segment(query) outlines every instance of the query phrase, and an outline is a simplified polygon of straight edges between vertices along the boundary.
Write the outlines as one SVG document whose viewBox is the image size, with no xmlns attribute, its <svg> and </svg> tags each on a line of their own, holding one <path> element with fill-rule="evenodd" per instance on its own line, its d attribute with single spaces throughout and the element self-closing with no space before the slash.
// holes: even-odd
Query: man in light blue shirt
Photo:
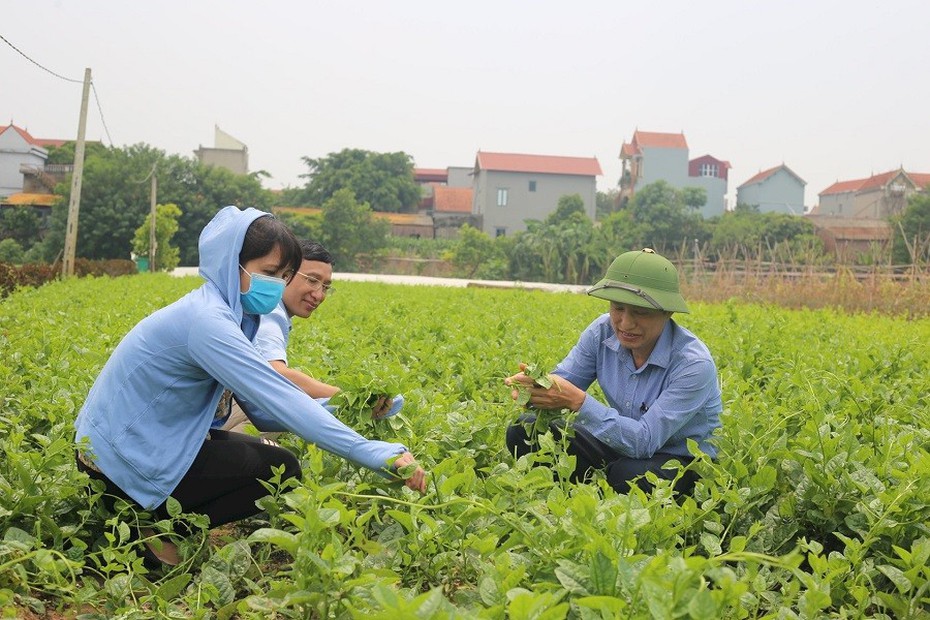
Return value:
<svg viewBox="0 0 930 620">
<path fill-rule="evenodd" d="M 281 300 L 275 309 L 262 317 L 254 341 L 256 349 L 270 363 L 273 368 L 331 411 L 337 413 L 327 402 L 341 389 L 314 378 L 288 363 L 287 350 L 293 317 L 308 318 L 320 307 L 332 292 L 333 256 L 321 243 L 301 239 L 300 246 L 302 257 L 300 267 L 286 287 Z M 220 415 L 230 414 L 222 420 L 222 431 L 245 432 L 247 425 L 251 424 L 261 431 L 263 438 L 274 439 L 284 430 L 277 421 L 257 407 L 246 402 L 245 408 L 238 401 L 229 408 L 227 403 L 221 405 Z M 375 405 L 371 413 L 374 418 L 386 417 L 398 413 L 403 405 L 403 398 L 397 395 L 393 400 L 386 394 Z"/>
<path fill-rule="evenodd" d="M 604 468 L 609 484 L 619 492 L 626 492 L 634 478 L 645 491 L 650 486 L 643 476 L 648 470 L 665 479 L 675 479 L 679 471 L 662 468 L 671 459 L 687 465 L 693 459 L 687 444 L 691 438 L 700 450 L 712 457 L 718 455 L 711 436 L 720 425 L 722 406 L 716 367 L 708 349 L 696 336 L 670 318 L 674 312 L 689 312 L 680 292 L 677 270 L 668 260 L 648 249 L 621 254 L 610 266 L 605 277 L 588 291 L 589 295 L 610 301 L 610 311 L 594 320 L 582 334 L 577 344 L 549 376 L 552 386 L 544 388 L 523 372 L 508 378 L 505 383 L 530 391 L 529 405 L 541 409 L 567 409 L 577 413 L 568 452 L 576 456 L 575 479 L 584 479 L 592 468 Z M 537 448 L 526 429 L 530 416 L 524 416 L 521 422 L 508 428 L 507 448 L 518 457 Z M 674 486 L 680 492 L 690 492 L 697 478 L 693 471 L 685 471 Z M 608 403 L 602 403 L 584 391 L 597 379 Z M 557 420 L 549 427 L 559 436 L 565 423 Z"/>
</svg>

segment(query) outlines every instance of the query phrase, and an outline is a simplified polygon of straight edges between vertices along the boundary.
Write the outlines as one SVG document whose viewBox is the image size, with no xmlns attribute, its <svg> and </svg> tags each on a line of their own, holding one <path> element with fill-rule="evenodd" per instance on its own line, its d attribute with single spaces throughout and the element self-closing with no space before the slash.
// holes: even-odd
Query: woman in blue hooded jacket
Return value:
<svg viewBox="0 0 930 620">
<path fill-rule="evenodd" d="M 282 223 L 269 214 L 251 208 L 243 210 L 231 206 L 221 209 L 202 232 L 199 240 L 200 274 L 207 282 L 179 300 L 143 319 L 123 338 L 99 374 L 75 422 L 79 469 L 106 483 L 108 494 L 129 499 L 162 518 L 167 517 L 166 500 L 173 496 L 185 512 L 206 514 L 212 527 L 257 514 L 256 500 L 268 494 L 261 482 L 272 479 L 272 467 L 285 467 L 285 478 L 300 476 L 297 459 L 286 449 L 251 436 L 211 429 L 225 386 L 261 408 L 285 428 L 321 448 L 376 471 L 384 471 L 393 457 L 395 469 L 416 462 L 404 445 L 366 439 L 342 423 L 316 401 L 273 369 L 252 345 L 261 315 L 276 308 L 286 283 L 300 265 L 301 255 L 297 239 Z M 418 466 L 405 485 L 422 493 L 425 489 L 425 472 Z M 178 561 L 170 548 L 158 558 L 170 564 Z"/>
</svg>

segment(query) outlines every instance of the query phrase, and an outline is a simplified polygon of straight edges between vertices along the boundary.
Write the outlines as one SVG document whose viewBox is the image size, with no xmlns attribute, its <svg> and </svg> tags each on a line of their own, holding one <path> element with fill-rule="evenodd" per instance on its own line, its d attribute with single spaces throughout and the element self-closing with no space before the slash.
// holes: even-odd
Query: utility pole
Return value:
<svg viewBox="0 0 930 620">
<path fill-rule="evenodd" d="M 78 224 L 85 146 L 86 121 L 91 79 L 91 68 L 85 68 L 82 99 L 77 140 L 75 150 L 73 174 L 67 221 L 62 270 L 62 277 L 71 277 L 74 273 L 74 263 L 75 259 Z"/>
<path fill-rule="evenodd" d="M 154 273 L 156 268 L 155 259 L 157 246 L 156 233 L 156 209 L 157 181 L 156 168 L 153 167 L 151 178 L 150 213 L 150 224 L 149 271 Z"/>
</svg>

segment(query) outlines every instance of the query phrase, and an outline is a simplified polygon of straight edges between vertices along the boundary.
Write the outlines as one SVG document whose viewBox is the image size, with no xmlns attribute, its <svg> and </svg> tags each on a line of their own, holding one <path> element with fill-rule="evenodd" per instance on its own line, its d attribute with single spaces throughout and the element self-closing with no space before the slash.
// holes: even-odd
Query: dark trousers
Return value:
<svg viewBox="0 0 930 620">
<path fill-rule="evenodd" d="M 663 465 L 672 460 L 676 460 L 684 466 L 691 462 L 694 458 L 660 453 L 646 459 L 637 459 L 623 456 L 599 440 L 579 425 L 573 425 L 573 435 L 568 442 L 567 453 L 576 457 L 576 468 L 571 477 L 572 481 L 587 481 L 592 469 L 604 469 L 609 485 L 619 493 L 627 493 L 634 478 L 638 487 L 648 494 L 653 486 L 642 476 L 650 470 L 661 479 L 673 480 L 678 473 L 678 469 L 663 469 Z M 523 415 L 518 422 L 507 429 L 506 440 L 509 452 L 517 458 L 538 450 L 538 442 L 529 435 L 528 428 L 535 420 L 535 416 Z M 698 477 L 694 471 L 686 471 L 674 485 L 675 492 L 679 494 L 691 494 Z M 565 424 L 564 420 L 556 420 L 550 423 L 549 429 L 558 442 L 563 436 Z"/>
<path fill-rule="evenodd" d="M 219 430 L 210 430 L 210 440 L 205 441 L 189 470 L 171 494 L 180 504 L 184 512 L 208 515 L 212 527 L 243 519 L 258 513 L 259 509 L 254 503 L 269 493 L 260 482 L 272 479 L 272 467 L 286 466 L 281 480 L 301 476 L 299 461 L 289 450 L 250 435 Z M 93 470 L 78 460 L 78 468 L 93 478 L 104 482 L 108 491 L 105 500 L 112 511 L 116 496 L 135 504 L 121 489 L 102 473 Z M 165 502 L 152 511 L 160 520 L 169 517 Z"/>
</svg>

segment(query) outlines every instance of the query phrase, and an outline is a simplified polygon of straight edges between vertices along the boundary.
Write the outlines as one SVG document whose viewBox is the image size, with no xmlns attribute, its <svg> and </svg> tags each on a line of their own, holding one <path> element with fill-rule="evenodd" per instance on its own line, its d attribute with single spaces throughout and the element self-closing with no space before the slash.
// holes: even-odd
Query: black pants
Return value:
<svg viewBox="0 0 930 620">
<path fill-rule="evenodd" d="M 297 458 L 286 449 L 249 435 L 219 430 L 210 430 L 210 440 L 205 441 L 189 470 L 170 495 L 180 503 L 184 512 L 208 515 L 212 527 L 243 519 L 260 512 L 254 501 L 268 495 L 268 491 L 260 484 L 259 480 L 269 481 L 272 476 L 272 467 L 286 466 L 281 480 L 301 476 L 301 470 Z M 78 468 L 92 478 L 103 481 L 107 488 L 106 502 L 111 511 L 116 496 L 135 504 L 119 487 L 103 474 L 91 469 L 78 459 Z M 164 503 L 152 511 L 160 520 L 169 517 Z"/>
<path fill-rule="evenodd" d="M 627 493 L 630 488 L 630 482 L 635 479 L 638 486 L 647 494 L 653 487 L 642 475 L 651 470 L 659 478 L 673 480 L 679 472 L 675 469 L 663 469 L 663 465 L 672 460 L 676 460 L 684 466 L 691 462 L 694 458 L 658 453 L 647 459 L 636 459 L 623 456 L 596 438 L 579 425 L 573 425 L 574 435 L 569 441 L 567 453 L 576 457 L 576 468 L 572 475 L 572 481 L 586 481 L 592 469 L 605 469 L 607 481 L 618 493 Z M 538 450 L 538 444 L 530 437 L 527 429 L 535 420 L 535 416 L 525 414 L 518 422 L 507 429 L 506 440 L 509 452 L 517 458 Z M 673 487 L 677 494 L 691 494 L 698 477 L 694 471 L 686 471 Z M 550 422 L 549 429 L 557 442 L 563 435 L 565 423 L 562 419 Z"/>
</svg>

